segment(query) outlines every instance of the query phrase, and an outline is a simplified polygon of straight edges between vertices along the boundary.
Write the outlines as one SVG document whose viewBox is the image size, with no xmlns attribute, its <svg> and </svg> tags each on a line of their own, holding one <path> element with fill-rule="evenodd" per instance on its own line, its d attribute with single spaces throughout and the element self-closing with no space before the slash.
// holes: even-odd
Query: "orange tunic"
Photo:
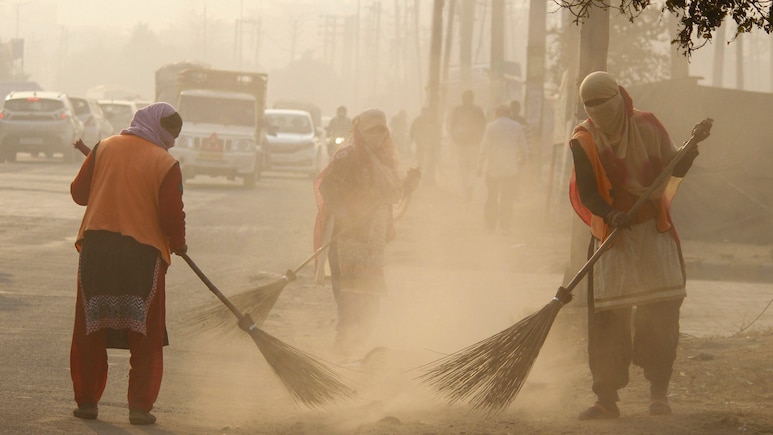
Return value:
<svg viewBox="0 0 773 435">
<path fill-rule="evenodd" d="M 109 137 L 100 143 L 96 151 L 96 166 L 91 184 L 88 203 L 76 241 L 76 247 L 80 252 L 80 245 L 87 230 L 107 230 L 134 238 L 137 242 L 151 246 L 157 249 L 167 265 L 171 263 L 169 241 L 162 228 L 159 210 L 159 190 L 166 175 L 177 162 L 167 151 L 148 141 L 133 135 L 119 135 Z M 120 163 L 132 160 L 132 165 Z"/>
</svg>

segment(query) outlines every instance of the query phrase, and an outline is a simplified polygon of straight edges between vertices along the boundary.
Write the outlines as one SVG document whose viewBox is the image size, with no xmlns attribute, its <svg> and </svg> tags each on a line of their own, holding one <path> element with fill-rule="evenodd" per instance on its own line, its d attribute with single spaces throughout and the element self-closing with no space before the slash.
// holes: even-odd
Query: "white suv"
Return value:
<svg viewBox="0 0 773 435">
<path fill-rule="evenodd" d="M 71 145 L 82 135 L 84 128 L 83 123 L 75 117 L 72 105 L 66 94 L 57 92 L 33 91 L 12 92 L 7 95 L 0 110 L 0 160 L 15 161 L 17 152 L 28 153 L 33 157 L 44 152 L 48 157 L 61 153 L 65 162 L 72 162 L 81 155 Z"/>
</svg>

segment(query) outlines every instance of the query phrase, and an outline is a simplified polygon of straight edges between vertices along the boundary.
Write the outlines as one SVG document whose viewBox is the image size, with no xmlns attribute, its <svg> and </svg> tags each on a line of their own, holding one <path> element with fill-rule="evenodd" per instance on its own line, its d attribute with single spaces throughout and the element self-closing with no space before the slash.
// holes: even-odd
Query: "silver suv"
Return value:
<svg viewBox="0 0 773 435">
<path fill-rule="evenodd" d="M 17 153 L 30 153 L 33 157 L 43 152 L 48 157 L 61 153 L 65 162 L 73 162 L 79 154 L 71 145 L 82 135 L 84 127 L 81 121 L 73 116 L 74 111 L 71 103 L 66 94 L 57 92 L 35 91 L 12 92 L 7 95 L 0 110 L 0 160 L 15 161 Z"/>
</svg>

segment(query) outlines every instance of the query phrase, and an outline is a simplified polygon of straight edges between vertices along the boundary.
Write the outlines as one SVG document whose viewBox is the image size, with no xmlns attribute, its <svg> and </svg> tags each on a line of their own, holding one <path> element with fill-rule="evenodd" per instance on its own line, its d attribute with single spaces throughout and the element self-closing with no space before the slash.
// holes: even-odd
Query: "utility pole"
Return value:
<svg viewBox="0 0 773 435">
<path fill-rule="evenodd" d="M 545 51 L 547 4 L 546 0 L 530 0 L 529 11 L 529 21 L 527 45 L 527 53 L 525 103 L 525 116 L 530 126 L 531 136 L 536 142 L 529 145 L 536 148 L 537 168 L 541 167 L 543 136 L 542 132 L 545 68 Z"/>
<path fill-rule="evenodd" d="M 472 56 L 473 34 L 476 6 L 476 1 L 464 0 L 461 2 L 460 19 L 459 43 L 460 75 L 460 86 L 462 90 L 469 89 L 471 85 L 472 71 Z"/>
<path fill-rule="evenodd" d="M 357 3 L 355 19 L 355 38 L 354 57 L 355 55 L 353 77 L 354 89 L 354 95 L 353 97 L 356 107 L 359 107 L 359 77 L 361 73 L 360 70 L 360 44 L 361 4 L 360 0 L 358 0 Z"/>
<path fill-rule="evenodd" d="M 419 97 L 419 102 L 421 106 L 425 105 L 423 97 L 424 93 L 420 91 L 424 90 L 422 87 L 423 83 L 421 77 L 423 77 L 422 68 L 421 40 L 420 27 L 420 4 L 419 0 L 414 0 L 413 11 L 413 23 L 416 55 L 415 57 L 416 61 L 415 63 L 417 70 L 417 74 L 419 85 L 419 92 L 416 93 Z"/>
<path fill-rule="evenodd" d="M 726 26 L 724 21 L 716 30 L 716 34 L 713 39 L 717 41 L 717 43 L 714 48 L 713 68 L 712 77 L 712 86 L 717 87 L 723 87 L 724 58 L 726 41 L 725 42 Z"/>
<path fill-rule="evenodd" d="M 736 64 L 735 62 L 736 70 L 736 88 L 739 90 L 743 90 L 745 86 L 744 79 L 744 61 L 743 57 L 744 49 L 744 43 L 745 35 L 737 35 L 735 44 Z"/>
<path fill-rule="evenodd" d="M 444 0 L 434 0 L 433 5 L 432 31 L 430 48 L 429 71 L 427 90 L 428 100 L 428 105 L 436 120 L 438 119 L 439 111 L 439 95 L 440 67 L 442 43 L 442 17 L 444 5 Z"/>
<path fill-rule="evenodd" d="M 372 64 L 373 72 L 373 90 L 379 89 L 379 85 L 380 39 L 381 8 L 381 4 L 379 1 L 372 5 L 373 21 L 371 44 L 371 51 L 373 55 L 373 60 Z"/>
<path fill-rule="evenodd" d="M 504 0 L 491 0 L 491 42 L 490 47 L 491 51 L 490 58 L 490 80 L 489 103 L 491 107 L 495 107 L 502 102 L 504 91 L 504 33 L 505 11 L 505 4 Z"/>
<path fill-rule="evenodd" d="M 442 78 L 441 82 L 442 90 L 439 105 L 439 112 L 444 114 L 447 100 L 448 89 L 450 56 L 453 43 L 455 13 L 457 0 L 450 0 L 449 5 L 446 28 L 445 43 L 443 58 L 442 73 Z"/>
<path fill-rule="evenodd" d="M 434 0 L 433 5 L 432 30 L 430 48 L 429 71 L 427 88 L 428 96 L 428 106 L 434 130 L 433 136 L 436 142 L 433 147 L 434 152 L 431 152 L 430 159 L 433 162 L 428 165 L 427 181 L 433 185 L 435 181 L 435 170 L 439 153 L 441 132 L 441 118 L 439 104 L 439 92 L 440 70 L 442 43 L 442 20 L 444 4 L 444 0 Z"/>
</svg>

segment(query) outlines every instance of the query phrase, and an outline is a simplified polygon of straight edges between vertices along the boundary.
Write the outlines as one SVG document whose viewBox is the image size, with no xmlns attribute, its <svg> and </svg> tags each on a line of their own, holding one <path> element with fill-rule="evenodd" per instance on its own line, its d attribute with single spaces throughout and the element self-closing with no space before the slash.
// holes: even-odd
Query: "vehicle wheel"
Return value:
<svg viewBox="0 0 773 435">
<path fill-rule="evenodd" d="M 256 184 L 257 178 L 257 170 L 254 171 L 254 172 L 247 174 L 243 176 L 243 186 L 246 188 L 254 188 Z"/>
</svg>

